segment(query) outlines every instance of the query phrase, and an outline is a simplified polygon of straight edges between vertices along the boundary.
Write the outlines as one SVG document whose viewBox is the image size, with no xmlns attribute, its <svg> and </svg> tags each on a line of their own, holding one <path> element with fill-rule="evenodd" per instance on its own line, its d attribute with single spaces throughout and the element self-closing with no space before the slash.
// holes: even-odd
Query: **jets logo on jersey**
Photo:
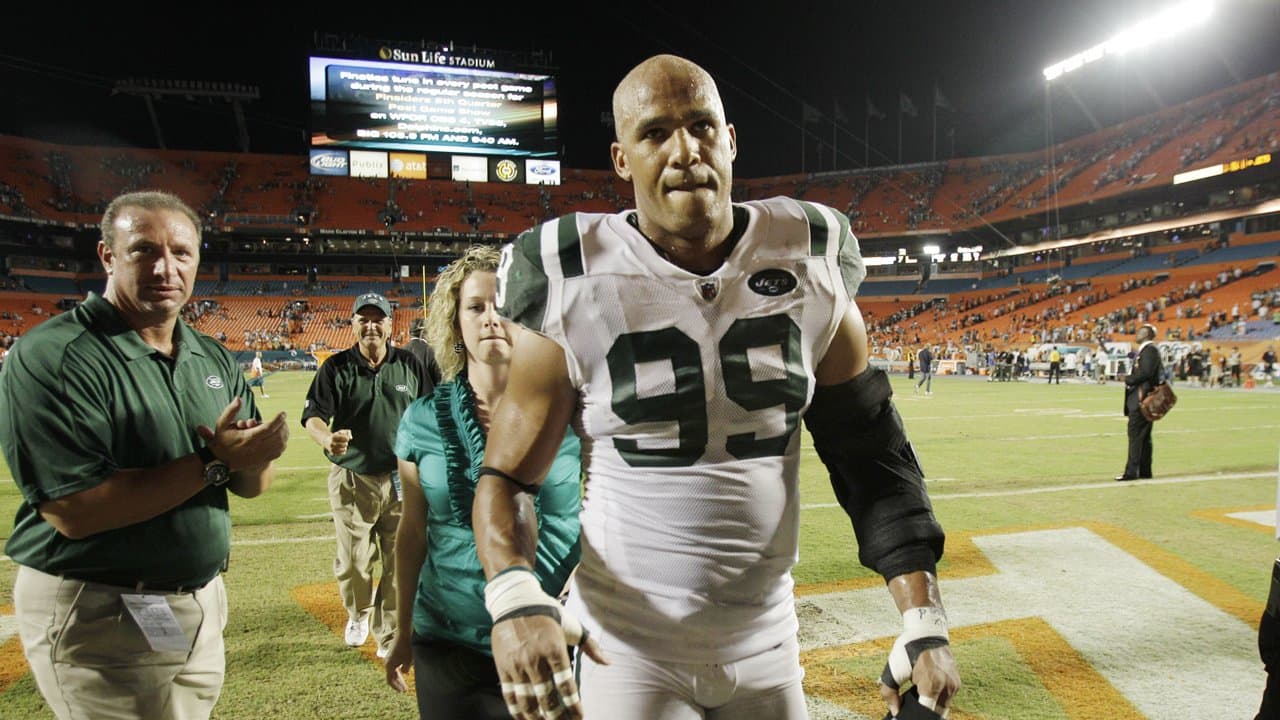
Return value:
<svg viewBox="0 0 1280 720">
<path fill-rule="evenodd" d="M 715 300 L 719 293 L 720 287 L 719 279 L 698 279 L 696 283 L 699 296 L 705 301 L 710 302 Z"/>
<path fill-rule="evenodd" d="M 224 382 L 220 376 L 216 375 L 211 375 L 206 377 L 205 382 L 208 387 L 216 390 L 224 387 Z"/>
<path fill-rule="evenodd" d="M 789 272 L 779 268 L 771 268 L 756 273 L 749 278 L 748 283 L 749 288 L 755 293 L 766 296 L 779 296 L 790 292 L 797 287 L 797 278 Z"/>
</svg>

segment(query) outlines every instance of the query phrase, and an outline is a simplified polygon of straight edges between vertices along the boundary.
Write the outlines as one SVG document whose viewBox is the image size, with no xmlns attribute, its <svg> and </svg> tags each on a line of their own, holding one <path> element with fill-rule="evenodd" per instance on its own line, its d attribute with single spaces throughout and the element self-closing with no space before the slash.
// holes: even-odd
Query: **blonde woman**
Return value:
<svg viewBox="0 0 1280 720">
<path fill-rule="evenodd" d="M 403 512 L 396 539 L 399 626 L 386 662 L 386 680 L 393 689 L 407 691 L 404 674 L 413 665 L 420 718 L 480 720 L 509 717 L 490 649 L 491 619 L 484 605 L 484 573 L 477 558 L 470 516 L 477 473 L 482 461 L 491 413 L 506 387 L 511 349 L 510 326 L 497 315 L 495 301 L 498 252 L 491 247 L 473 246 L 440 275 L 429 303 L 426 334 L 440 368 L 442 382 L 430 396 L 417 400 L 406 410 L 398 430 L 396 448 L 404 494 Z M 579 439 L 567 428 L 557 456 L 537 498 L 539 535 L 536 573 L 545 592 L 558 595 L 579 559 L 580 458 Z"/>
</svg>

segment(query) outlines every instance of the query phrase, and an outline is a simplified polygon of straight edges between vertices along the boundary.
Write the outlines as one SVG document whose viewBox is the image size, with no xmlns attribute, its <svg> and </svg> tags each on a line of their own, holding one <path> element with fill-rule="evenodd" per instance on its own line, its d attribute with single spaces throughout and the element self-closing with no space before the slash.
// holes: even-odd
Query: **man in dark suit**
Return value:
<svg viewBox="0 0 1280 720">
<path fill-rule="evenodd" d="M 1163 373 L 1159 350 L 1153 342 L 1156 336 L 1156 327 L 1145 323 L 1136 331 L 1136 339 L 1139 344 L 1133 370 L 1125 379 L 1124 413 L 1128 418 L 1128 452 L 1127 461 L 1122 475 L 1115 477 L 1118 481 L 1152 478 L 1152 423 L 1143 416 L 1139 408 L 1140 400 L 1151 392 L 1161 380 Z"/>
</svg>

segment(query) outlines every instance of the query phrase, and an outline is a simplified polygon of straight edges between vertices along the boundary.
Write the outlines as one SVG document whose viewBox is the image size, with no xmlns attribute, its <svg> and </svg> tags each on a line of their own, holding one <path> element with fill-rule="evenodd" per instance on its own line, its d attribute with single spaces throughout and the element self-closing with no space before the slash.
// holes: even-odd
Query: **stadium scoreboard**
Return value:
<svg viewBox="0 0 1280 720">
<path fill-rule="evenodd" d="M 318 56 L 309 57 L 311 120 L 310 165 L 311 174 L 427 179 L 429 168 L 446 167 L 457 181 L 559 184 L 556 83 L 552 75 L 497 70 L 493 59 L 432 52 L 411 52 L 383 47 L 376 59 Z"/>
</svg>

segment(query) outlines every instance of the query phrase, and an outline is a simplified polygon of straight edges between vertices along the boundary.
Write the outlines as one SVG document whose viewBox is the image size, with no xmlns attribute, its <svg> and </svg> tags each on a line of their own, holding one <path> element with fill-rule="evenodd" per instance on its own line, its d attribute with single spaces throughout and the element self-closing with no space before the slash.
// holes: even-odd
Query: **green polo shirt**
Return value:
<svg viewBox="0 0 1280 720">
<path fill-rule="evenodd" d="M 304 427 L 310 418 L 319 416 L 332 430 L 349 429 L 353 434 L 347 452 L 340 456 L 325 455 L 331 462 L 361 475 L 385 474 L 397 469 L 397 460 L 394 450 L 397 427 L 406 408 L 416 399 L 430 393 L 433 383 L 427 370 L 415 356 L 407 351 L 388 346 L 386 359 L 375 369 L 360 352 L 357 344 L 348 349 L 329 357 L 320 367 L 308 391 L 301 420 Z"/>
<path fill-rule="evenodd" d="M 229 551 L 230 528 L 226 489 L 208 487 L 175 508 L 149 520 L 77 540 L 62 536 L 36 512 L 41 503 L 93 488 L 121 470 L 155 467 L 192 453 L 203 443 L 195 430 L 199 425 L 214 426 L 223 408 L 237 396 L 244 399 L 239 418 L 259 418 L 252 395 L 234 359 L 217 341 L 178 321 L 175 331 L 176 355 L 171 359 L 150 348 L 105 299 L 93 293 L 76 309 L 39 324 L 16 344 L 0 374 L 0 445 L 23 498 L 5 550 L 14 561 L 43 572 L 116 585 L 133 586 L 136 582 L 188 586 L 206 583 L 224 567 Z"/>
</svg>

